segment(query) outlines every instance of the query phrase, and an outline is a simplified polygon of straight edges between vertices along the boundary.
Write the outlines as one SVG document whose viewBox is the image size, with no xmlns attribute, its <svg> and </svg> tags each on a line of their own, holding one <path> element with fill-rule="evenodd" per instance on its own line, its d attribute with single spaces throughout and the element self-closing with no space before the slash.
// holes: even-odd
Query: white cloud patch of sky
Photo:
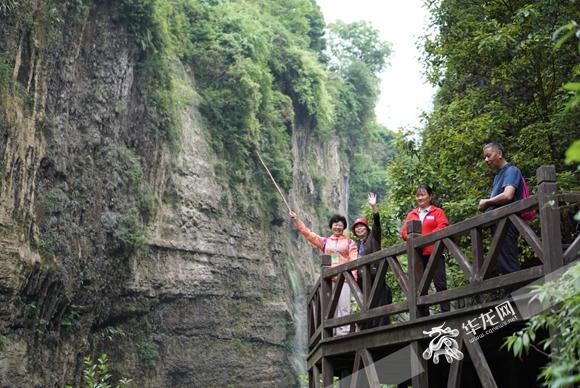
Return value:
<svg viewBox="0 0 580 388">
<path fill-rule="evenodd" d="M 416 45 L 417 39 L 424 34 L 428 19 L 428 11 L 422 7 L 422 0 L 317 0 L 327 23 L 339 20 L 350 22 L 365 20 L 371 23 L 379 32 L 382 39 L 389 42 L 392 48 L 392 53 L 388 60 L 390 64 L 381 75 L 381 95 L 376 108 L 377 120 L 391 130 L 397 130 L 401 128 L 409 129 L 420 126 L 420 118 L 421 112 L 431 110 L 435 88 L 428 84 L 422 73 L 422 66 L 420 62 L 420 52 Z"/>
</svg>

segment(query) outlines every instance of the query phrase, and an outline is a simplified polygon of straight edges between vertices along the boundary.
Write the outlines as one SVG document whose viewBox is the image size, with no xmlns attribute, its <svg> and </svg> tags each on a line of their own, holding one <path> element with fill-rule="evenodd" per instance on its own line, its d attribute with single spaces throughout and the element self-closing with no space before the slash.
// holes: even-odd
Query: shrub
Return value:
<svg viewBox="0 0 580 388">
<path fill-rule="evenodd" d="M 154 344 L 147 342 L 143 342 L 137 345 L 138 354 L 140 358 L 144 363 L 148 365 L 152 365 L 158 356 L 157 351 Z"/>
<path fill-rule="evenodd" d="M 538 377 L 543 380 L 543 385 L 547 387 L 565 387 L 580 384 L 580 359 L 579 355 L 580 343 L 580 295 L 578 291 L 580 284 L 580 262 L 576 264 L 567 270 L 561 278 L 536 287 L 535 294 L 531 301 L 537 300 L 544 305 L 553 306 L 544 312 L 534 316 L 528 321 L 525 328 L 506 338 L 503 345 L 513 352 L 514 356 L 520 357 L 531 349 L 543 353 L 552 346 L 552 352 L 549 356 L 550 360 Z M 539 349 L 534 343 L 537 332 L 550 328 L 553 334 L 539 343 L 544 349 Z"/>
<path fill-rule="evenodd" d="M 114 386 L 110 381 L 112 377 L 109 368 L 109 360 L 107 355 L 104 352 L 94 363 L 90 356 L 84 357 L 84 363 L 85 367 L 83 373 L 83 379 L 84 385 L 81 387 L 88 388 L 127 388 L 132 381 L 132 379 L 122 378 Z M 73 385 L 67 385 L 66 388 L 73 388 Z"/>
</svg>

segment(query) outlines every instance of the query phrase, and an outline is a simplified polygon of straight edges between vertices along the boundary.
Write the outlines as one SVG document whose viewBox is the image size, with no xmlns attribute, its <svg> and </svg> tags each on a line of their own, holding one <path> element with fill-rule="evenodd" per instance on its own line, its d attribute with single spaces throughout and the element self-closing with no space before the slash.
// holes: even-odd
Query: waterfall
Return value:
<svg viewBox="0 0 580 388">
<path fill-rule="evenodd" d="M 287 260 L 287 270 L 288 276 L 292 290 L 293 299 L 292 318 L 295 330 L 292 345 L 292 352 L 289 356 L 293 369 L 299 377 L 301 386 L 307 381 L 301 377 L 307 375 L 306 366 L 306 359 L 308 350 L 307 333 L 307 322 L 306 313 L 307 309 L 306 302 L 306 291 L 304 288 L 304 283 L 301 277 L 297 271 L 295 265 L 292 261 Z"/>
</svg>

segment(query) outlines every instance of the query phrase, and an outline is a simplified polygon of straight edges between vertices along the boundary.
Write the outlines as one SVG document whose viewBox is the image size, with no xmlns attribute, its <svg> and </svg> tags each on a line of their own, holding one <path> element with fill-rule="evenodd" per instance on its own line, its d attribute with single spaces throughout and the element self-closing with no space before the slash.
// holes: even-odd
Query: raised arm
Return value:
<svg viewBox="0 0 580 388">
<path fill-rule="evenodd" d="M 381 232 L 380 217 L 378 208 L 377 203 L 376 194 L 372 193 L 368 193 L 368 202 L 371 206 L 373 217 L 373 226 L 371 231 L 373 239 L 377 242 L 380 248 L 381 242 Z"/>
<path fill-rule="evenodd" d="M 300 220 L 294 212 L 290 211 L 289 214 L 295 225 L 297 229 L 307 240 L 310 244 L 322 251 L 324 250 L 324 245 L 323 238 L 318 235 L 307 228 L 304 223 Z M 356 245 L 355 248 L 356 251 Z"/>
</svg>

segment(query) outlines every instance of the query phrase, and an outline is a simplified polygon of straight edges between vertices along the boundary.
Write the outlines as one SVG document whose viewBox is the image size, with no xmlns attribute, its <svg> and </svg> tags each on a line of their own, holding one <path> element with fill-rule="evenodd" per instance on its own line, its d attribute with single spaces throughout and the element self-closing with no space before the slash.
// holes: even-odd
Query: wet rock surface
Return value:
<svg viewBox="0 0 580 388">
<path fill-rule="evenodd" d="M 294 386 L 299 378 L 290 358 L 303 341 L 294 337 L 304 331 L 295 293 L 315 281 L 318 254 L 296 234 L 282 208 L 279 212 L 280 225 L 272 224 L 268 214 L 257 201 L 240 207 L 232 197 L 241 194 L 252 199 L 259 187 L 246 186 L 233 193 L 215 171 L 219 160 L 209 144 L 195 101 L 181 112 L 181 142 L 178 152 L 170 148 L 158 127 L 148 120 L 141 56 L 103 2 L 97 2 L 89 11 L 45 33 L 28 31 L 11 20 L 0 27 L 0 46 L 15 62 L 19 85 L 27 89 L 28 103 L 19 97 L 4 95 L 0 127 L 0 387 L 60 387 L 81 382 L 84 356 L 108 353 L 114 377 L 128 376 L 141 387 Z M 330 208 L 345 212 L 344 163 L 337 157 L 338 141 L 319 144 L 307 126 L 296 126 L 293 131 L 294 175 L 289 197 L 292 205 L 313 229 L 324 234 L 312 205 L 315 195 Z M 328 177 L 317 193 L 307 166 L 314 162 Z"/>
</svg>

